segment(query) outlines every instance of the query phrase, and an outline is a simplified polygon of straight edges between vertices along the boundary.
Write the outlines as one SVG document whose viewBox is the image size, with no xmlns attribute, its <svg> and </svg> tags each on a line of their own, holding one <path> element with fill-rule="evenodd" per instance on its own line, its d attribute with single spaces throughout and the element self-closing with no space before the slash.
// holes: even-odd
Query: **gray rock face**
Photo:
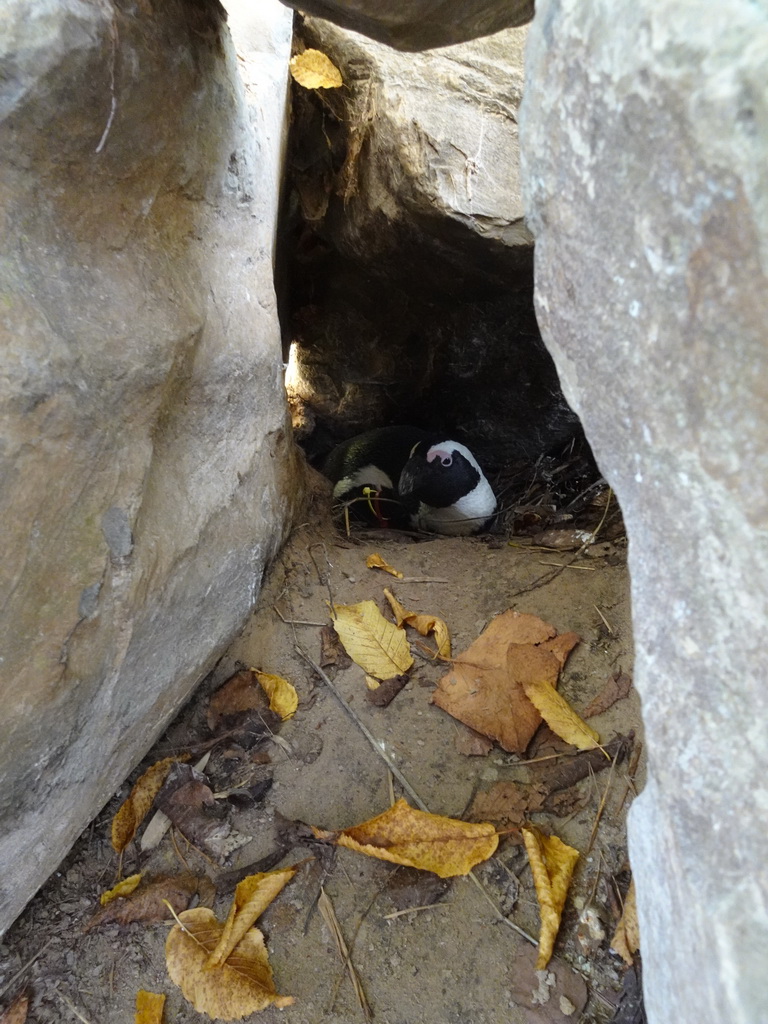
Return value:
<svg viewBox="0 0 768 1024">
<path fill-rule="evenodd" d="M 651 781 L 631 812 L 630 847 L 637 882 L 648 1015 L 653 1024 L 753 1024 L 766 1019 L 765 966 L 768 961 L 768 744 L 768 654 L 763 633 L 768 614 L 768 113 L 765 90 L 768 16 L 764 7 L 742 0 L 673 2 L 542 2 L 531 30 L 522 140 L 527 207 L 536 242 L 537 309 L 543 334 L 556 360 L 567 396 L 581 416 L 599 462 L 618 494 L 628 527 L 637 658 L 635 680 L 643 696 Z"/>
<path fill-rule="evenodd" d="M 258 94 L 247 94 L 237 74 L 234 49 L 217 3 L 176 0 L 122 7 L 74 1 L 14 0 L 5 4 L 0 62 L 0 238 L 0 326 L 4 355 L 0 387 L 3 557 L 0 561 L 3 735 L 0 763 L 0 930 L 9 924 L 215 661 L 254 605 L 264 568 L 289 526 L 302 484 L 286 422 L 272 276 L 272 253 L 291 18 L 282 6 L 261 5 L 251 25 L 237 25 L 242 65 L 257 81 Z"/>
<path fill-rule="evenodd" d="M 400 50 L 422 50 L 464 42 L 508 28 L 526 24 L 533 16 L 534 0 L 466 0 L 459 4 L 452 0 L 322 0 L 282 0 L 291 7 L 333 22 L 350 30 L 361 33 Z"/>
<path fill-rule="evenodd" d="M 524 223 L 519 174 L 517 111 L 522 94 L 524 29 L 511 29 L 490 38 L 420 54 L 403 54 L 318 19 L 306 19 L 300 30 L 301 43 L 326 52 L 342 71 L 345 88 L 312 92 L 295 87 L 290 164 L 294 195 L 293 350 L 291 381 L 298 401 L 308 402 L 315 419 L 340 439 L 379 423 L 412 421 L 432 429 L 463 429 L 479 456 L 503 461 L 541 453 L 543 435 L 572 430 L 574 418 L 561 400 L 552 361 L 540 343 L 532 307 L 532 239 Z"/>
</svg>

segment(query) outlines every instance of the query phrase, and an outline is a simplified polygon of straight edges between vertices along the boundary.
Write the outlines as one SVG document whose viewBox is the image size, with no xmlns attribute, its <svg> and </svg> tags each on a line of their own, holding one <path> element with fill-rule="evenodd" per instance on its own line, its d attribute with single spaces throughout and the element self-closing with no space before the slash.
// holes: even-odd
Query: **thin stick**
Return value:
<svg viewBox="0 0 768 1024">
<path fill-rule="evenodd" d="M 350 716 L 368 741 L 372 748 L 385 763 L 391 772 L 412 799 L 418 808 L 427 813 L 431 813 L 425 803 L 416 792 L 403 774 L 391 760 L 353 709 L 343 698 L 339 690 L 319 666 L 311 658 L 297 642 L 295 649 L 314 671 L 326 684 L 344 709 Z M 473 882 L 494 911 L 497 918 L 532 944 L 537 946 L 537 940 L 507 918 L 497 906 L 473 871 L 470 871 L 468 876 Z"/>
<path fill-rule="evenodd" d="M 598 808 L 597 814 L 595 819 L 587 848 L 584 857 L 588 856 L 592 848 L 593 844 L 605 805 L 607 797 L 611 784 L 618 757 L 618 751 L 616 755 L 613 759 L 609 771 L 609 775 L 603 795 Z"/>
<path fill-rule="evenodd" d="M 593 606 L 597 612 L 606 627 L 606 628 L 611 635 L 615 635 L 614 631 L 610 624 L 605 616 L 596 604 L 593 604 Z"/>
<path fill-rule="evenodd" d="M 424 577 L 405 577 L 398 580 L 398 584 L 447 584 L 451 582 L 448 578 Z"/>
<path fill-rule="evenodd" d="M 14 984 L 34 963 L 45 951 L 51 944 L 54 940 L 53 936 L 25 963 L 19 969 L 0 991 L 0 996 L 4 995 Z"/>
<path fill-rule="evenodd" d="M 538 564 L 557 567 L 563 569 L 574 569 L 586 571 L 596 571 L 596 567 L 592 566 L 586 566 L 548 562 L 540 560 Z"/>
<path fill-rule="evenodd" d="M 434 903 L 432 904 L 419 906 L 408 908 L 383 915 L 383 920 L 392 920 L 402 916 L 428 910 L 450 906 L 453 904 L 451 903 Z"/>
<path fill-rule="evenodd" d="M 74 1003 L 66 996 L 62 993 L 56 991 L 55 994 L 60 1001 L 67 1005 L 73 1014 L 84 1024 L 91 1024 L 91 1022 L 84 1016 L 80 1013 Z"/>
<path fill-rule="evenodd" d="M 273 609 L 285 625 L 286 624 L 294 626 L 297 625 L 322 627 L 326 624 L 317 622 L 300 620 L 286 619 L 276 605 L 273 605 Z"/>
<path fill-rule="evenodd" d="M 320 912 L 335 941 L 340 956 L 346 968 L 353 986 L 360 1007 L 367 1021 L 371 1021 L 373 1016 L 358 974 L 353 963 L 339 923 L 330 899 L 321 883 L 320 894 L 317 904 Z"/>
</svg>

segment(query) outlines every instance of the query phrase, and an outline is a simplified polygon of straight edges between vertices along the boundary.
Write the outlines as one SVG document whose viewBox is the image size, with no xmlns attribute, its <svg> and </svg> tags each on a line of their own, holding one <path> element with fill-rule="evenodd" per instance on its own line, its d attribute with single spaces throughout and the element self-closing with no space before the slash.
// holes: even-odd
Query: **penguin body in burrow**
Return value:
<svg viewBox="0 0 768 1024">
<path fill-rule="evenodd" d="M 469 535 L 483 528 L 496 509 L 495 495 L 476 459 L 463 444 L 413 427 L 394 426 L 375 429 L 349 439 L 331 452 L 323 467 L 324 474 L 334 482 L 334 498 L 341 503 L 346 503 L 355 517 L 395 527 L 412 526 L 428 531 L 451 535 Z"/>
</svg>

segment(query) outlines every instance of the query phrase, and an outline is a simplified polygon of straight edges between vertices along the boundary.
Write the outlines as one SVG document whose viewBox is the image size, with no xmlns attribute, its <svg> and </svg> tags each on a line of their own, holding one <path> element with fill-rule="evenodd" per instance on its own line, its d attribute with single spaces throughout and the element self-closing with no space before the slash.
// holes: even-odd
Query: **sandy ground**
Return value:
<svg viewBox="0 0 768 1024">
<path fill-rule="evenodd" d="M 407 685 L 386 708 L 370 704 L 362 670 L 353 664 L 334 676 L 346 709 L 296 650 L 299 645 L 316 662 L 320 661 L 320 623 L 329 622 L 327 599 L 349 604 L 370 597 L 382 606 L 383 587 L 390 586 L 408 608 L 440 615 L 448 624 L 456 653 L 469 645 L 494 615 L 509 608 L 537 614 L 561 631 L 574 630 L 583 638 L 566 665 L 559 688 L 577 709 L 583 708 L 619 668 L 631 673 L 631 643 L 627 571 L 621 541 L 600 547 L 600 557 L 583 556 L 548 582 L 538 582 L 572 556 L 508 545 L 505 536 L 424 540 L 388 533 L 343 535 L 331 527 L 321 501 L 291 539 L 265 581 L 260 606 L 237 641 L 157 747 L 78 842 L 73 852 L 0 944 L 0 1007 L 25 983 L 32 995 L 28 1021 L 133 1022 L 135 993 L 140 988 L 168 994 L 164 1019 L 182 1024 L 208 1019 L 190 1007 L 164 971 L 166 923 L 82 930 L 96 909 L 98 894 L 113 884 L 117 859 L 108 842 L 110 819 L 140 771 L 171 750 L 200 739 L 209 695 L 238 668 L 254 666 L 290 678 L 300 694 L 299 711 L 267 748 L 271 763 L 256 767 L 274 781 L 262 804 L 235 814 L 235 828 L 253 838 L 222 869 L 166 838 L 142 868 L 180 871 L 180 855 L 194 872 L 218 873 L 268 856 L 276 847 L 275 813 L 328 828 L 347 827 L 384 811 L 392 800 L 387 765 L 358 727 L 361 721 L 433 813 L 464 816 L 475 794 L 502 780 L 531 783 L 554 759 L 525 766 L 497 746 L 485 756 L 467 756 L 456 749 L 465 727 L 429 702 L 434 683 L 446 667 L 419 658 Z M 295 1005 L 282 1010 L 271 1007 L 251 1020 L 339 1024 L 365 1020 L 332 938 L 316 906 L 321 880 L 336 912 L 375 1019 L 383 1024 L 537 1024 L 612 1020 L 624 963 L 607 949 L 627 883 L 625 817 L 634 792 L 625 762 L 578 783 L 568 815 L 534 814 L 536 825 L 586 852 L 602 798 L 607 794 L 592 848 L 579 862 L 549 973 L 534 975 L 535 948 L 502 918 L 535 937 L 540 920 L 525 852 L 513 836 L 504 838 L 495 857 L 475 871 L 483 890 L 466 877 L 450 881 L 341 850 L 332 861 L 306 864 L 261 919 L 279 992 L 295 996 Z M 637 754 L 640 724 L 635 690 L 591 721 L 604 742 L 635 729 Z M 375 550 L 410 578 L 442 582 L 399 582 L 364 565 Z M 305 846 L 288 851 L 280 863 L 291 864 L 317 852 Z M 569 749 L 535 741 L 527 757 Z M 594 909 L 592 934 L 579 924 L 579 907 Z M 221 892 L 213 907 L 222 919 L 232 897 Z M 124 874 L 137 870 L 135 853 L 127 855 Z M 643 758 L 636 757 L 635 779 L 641 786 Z"/>
</svg>

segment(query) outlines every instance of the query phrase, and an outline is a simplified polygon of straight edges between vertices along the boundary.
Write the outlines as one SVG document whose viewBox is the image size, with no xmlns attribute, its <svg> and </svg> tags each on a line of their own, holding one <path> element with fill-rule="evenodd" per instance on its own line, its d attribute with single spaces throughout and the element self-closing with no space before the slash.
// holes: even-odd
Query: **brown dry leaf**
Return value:
<svg viewBox="0 0 768 1024">
<path fill-rule="evenodd" d="M 470 823 L 421 811 L 411 807 L 402 797 L 382 814 L 359 825 L 336 832 L 328 832 L 312 827 L 317 838 L 334 840 L 339 845 L 387 861 L 433 872 L 442 878 L 466 874 L 477 864 L 491 857 L 498 845 L 498 836 L 490 823 Z"/>
<path fill-rule="evenodd" d="M 211 697 L 207 714 L 207 723 L 212 732 L 216 733 L 232 719 L 247 711 L 267 711 L 268 703 L 265 693 L 259 685 L 253 670 L 241 670 L 229 678 Z"/>
<path fill-rule="evenodd" d="M 403 573 L 393 567 L 383 559 L 381 555 L 377 553 L 373 553 L 366 558 L 366 567 L 380 569 L 399 579 L 403 579 Z"/>
<path fill-rule="evenodd" d="M 235 830 L 228 819 L 228 808 L 216 800 L 212 791 L 205 781 L 205 777 L 191 767 L 192 766 L 176 766 L 157 798 L 158 807 L 166 814 L 173 824 L 192 845 L 209 853 L 221 863 L 237 849 L 250 841 L 250 837 Z"/>
<path fill-rule="evenodd" d="M 405 673 L 414 663 L 404 630 L 399 629 L 383 617 L 373 601 L 366 600 L 354 605 L 335 605 L 333 625 L 347 652 L 352 658 L 367 674 L 383 680 Z"/>
<path fill-rule="evenodd" d="M 547 793 L 543 787 L 535 783 L 531 785 L 505 780 L 496 783 L 487 791 L 477 793 L 469 810 L 472 817 L 491 821 L 501 828 L 520 828 L 530 815 L 542 809 Z"/>
<path fill-rule="evenodd" d="M 632 685 L 632 677 L 620 670 L 609 677 L 600 693 L 594 698 L 582 712 L 582 717 L 586 719 L 602 713 L 619 700 L 628 696 Z"/>
<path fill-rule="evenodd" d="M 556 690 L 548 678 L 534 674 L 536 669 L 532 667 L 532 672 L 516 676 L 521 682 L 526 695 L 537 709 L 552 730 L 561 738 L 582 750 L 590 750 L 599 746 L 599 734 L 584 722 L 563 697 Z"/>
<path fill-rule="evenodd" d="M 492 620 L 477 640 L 455 659 L 453 668 L 440 679 L 431 699 L 434 703 L 476 731 L 498 741 L 505 750 L 521 753 L 525 750 L 542 720 L 539 713 L 529 700 L 515 674 L 510 677 L 509 654 L 514 647 L 517 659 L 535 659 L 538 670 L 545 666 L 548 679 L 555 685 L 564 658 L 578 639 L 574 633 L 557 637 L 554 627 L 535 616 L 508 610 Z"/>
<path fill-rule="evenodd" d="M 540 908 L 541 924 L 539 940 L 539 953 L 536 964 L 536 970 L 542 970 L 550 960 L 571 878 L 579 855 L 578 851 L 564 843 L 556 836 L 547 836 L 533 828 L 523 828 L 522 832 L 532 871 L 538 901 Z"/>
<path fill-rule="evenodd" d="M 137 830 L 150 808 L 157 794 L 161 788 L 172 765 L 176 762 L 189 760 L 189 754 L 178 757 L 169 757 L 155 763 L 137 780 L 130 793 L 113 818 L 111 839 L 113 847 L 118 853 L 122 852 L 135 835 Z"/>
<path fill-rule="evenodd" d="M 139 989 L 136 996 L 136 1009 L 135 1024 L 162 1024 L 163 1011 L 166 998 L 165 994 L 158 994 Z"/>
<path fill-rule="evenodd" d="M 468 727 L 466 727 L 458 732 L 454 740 L 456 751 L 466 756 L 487 756 L 493 748 L 493 742 L 486 736 Z"/>
<path fill-rule="evenodd" d="M 166 920 L 171 916 L 167 905 L 170 904 L 175 912 L 184 911 L 197 890 L 199 881 L 196 876 L 187 873 L 177 876 L 161 876 L 141 885 L 129 895 L 115 899 L 106 906 L 97 911 L 84 928 L 85 932 L 109 924 L 127 925 L 136 922 L 147 924 Z"/>
<path fill-rule="evenodd" d="M 280 716 L 283 721 L 293 717 L 298 707 L 298 695 L 293 685 L 287 680 L 277 675 L 268 674 L 252 668 L 251 670 L 255 675 L 259 683 L 269 699 L 269 706 L 272 711 Z"/>
<path fill-rule="evenodd" d="M 248 876 L 237 885 L 233 901 L 218 944 L 207 960 L 206 969 L 213 969 L 222 966 L 234 949 L 258 918 L 295 874 L 298 869 L 295 866 L 264 873 L 259 873 Z"/>
<path fill-rule="evenodd" d="M 399 628 L 405 623 L 416 629 L 421 635 L 426 637 L 431 633 L 435 634 L 438 653 L 443 658 L 450 659 L 451 653 L 451 646 L 450 635 L 446 623 L 438 617 L 423 613 L 418 613 L 406 610 L 389 590 L 385 588 L 384 592 L 395 616 Z"/>
<path fill-rule="evenodd" d="M 321 648 L 320 667 L 344 669 L 351 664 L 351 660 L 343 647 L 337 634 L 331 625 L 324 625 L 320 631 Z"/>
<path fill-rule="evenodd" d="M 239 1020 L 248 1015 L 260 1011 L 273 1004 L 279 1007 L 290 1005 L 294 999 L 276 994 L 263 935 L 257 928 L 251 928 L 233 951 L 225 964 L 213 970 L 205 969 L 210 955 L 217 947 L 224 927 L 209 908 L 196 908 L 179 914 L 179 922 L 171 929 L 166 942 L 166 962 L 169 975 L 196 1010 L 222 1020 Z"/>
<path fill-rule="evenodd" d="M 295 55 L 290 61 L 290 71 L 292 76 L 297 83 L 307 89 L 328 88 L 339 88 L 343 83 L 339 70 L 325 54 L 315 49 L 307 49 L 303 53 Z"/>
<path fill-rule="evenodd" d="M 142 874 L 138 873 L 127 877 L 118 883 L 111 889 L 101 894 L 100 899 L 100 904 L 105 907 L 111 902 L 118 897 L 124 897 L 130 895 L 138 886 L 142 879 Z"/>
<path fill-rule="evenodd" d="M 29 1005 L 29 996 L 26 991 L 20 993 L 0 1017 L 0 1024 L 26 1024 Z"/>
<path fill-rule="evenodd" d="M 368 702 L 378 707 L 384 707 L 388 706 L 407 684 L 410 679 L 406 674 L 400 676 L 396 676 L 383 682 L 373 689 L 368 683 L 369 691 L 366 695 Z"/>
<path fill-rule="evenodd" d="M 633 955 L 639 949 L 640 943 L 639 928 L 637 914 L 635 886 L 634 879 L 632 879 L 624 904 L 623 912 L 611 942 L 611 948 L 621 955 L 627 964 L 631 965 L 634 959 Z"/>
</svg>

